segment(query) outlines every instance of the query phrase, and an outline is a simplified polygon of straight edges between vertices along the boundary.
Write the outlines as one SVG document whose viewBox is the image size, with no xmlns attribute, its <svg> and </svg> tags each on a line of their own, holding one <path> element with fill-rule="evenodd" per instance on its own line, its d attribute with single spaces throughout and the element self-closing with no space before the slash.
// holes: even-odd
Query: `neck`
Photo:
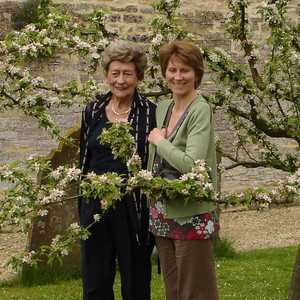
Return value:
<svg viewBox="0 0 300 300">
<path fill-rule="evenodd" d="M 183 96 L 180 95 L 180 96 L 173 95 L 174 103 L 175 103 L 174 108 L 174 110 L 179 111 L 185 110 L 190 103 L 196 99 L 197 95 L 197 91 L 195 89 L 188 94 Z"/>
<path fill-rule="evenodd" d="M 121 111 L 125 109 L 130 107 L 132 102 L 132 97 L 120 98 L 113 95 L 111 99 L 112 102 L 115 108 Z"/>
</svg>

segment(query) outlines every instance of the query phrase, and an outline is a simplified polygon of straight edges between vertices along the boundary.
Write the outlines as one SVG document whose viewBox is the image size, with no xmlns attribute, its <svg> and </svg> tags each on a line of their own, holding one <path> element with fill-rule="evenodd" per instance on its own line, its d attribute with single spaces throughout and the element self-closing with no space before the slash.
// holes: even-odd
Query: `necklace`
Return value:
<svg viewBox="0 0 300 300">
<path fill-rule="evenodd" d="M 127 114 L 128 114 L 131 108 L 131 106 L 128 106 L 130 107 L 126 110 L 121 112 L 117 112 L 114 107 L 113 103 L 112 102 L 111 109 L 112 111 L 115 115 L 120 116 Z"/>
<path fill-rule="evenodd" d="M 114 120 L 117 122 L 115 123 L 126 124 L 128 123 L 128 119 L 126 118 L 116 118 L 115 116 Z"/>
</svg>

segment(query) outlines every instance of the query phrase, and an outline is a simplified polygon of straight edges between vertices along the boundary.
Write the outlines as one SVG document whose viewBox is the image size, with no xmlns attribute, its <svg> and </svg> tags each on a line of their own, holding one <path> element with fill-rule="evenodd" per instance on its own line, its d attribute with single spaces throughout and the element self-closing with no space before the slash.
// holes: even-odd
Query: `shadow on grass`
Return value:
<svg viewBox="0 0 300 300">
<path fill-rule="evenodd" d="M 29 287 L 33 286 L 46 285 L 56 283 L 63 281 L 67 281 L 81 278 L 81 273 L 78 268 L 64 267 L 57 263 L 56 265 L 51 266 L 39 266 L 39 268 L 29 267 L 24 268 L 20 273 L 13 278 L 6 281 L 0 282 L 0 287 Z M 217 259 L 223 258 L 227 258 L 232 259 L 238 257 L 238 254 L 236 250 L 233 245 L 233 242 L 227 239 L 216 239 L 214 242 L 214 254 Z M 153 254 L 152 263 L 153 267 L 157 265 L 157 254 L 155 251 Z"/>
<path fill-rule="evenodd" d="M 68 268 L 67 270 L 60 265 L 56 265 L 49 267 L 39 267 L 41 268 L 28 267 L 24 268 L 19 274 L 12 278 L 2 282 L 0 282 L 0 287 L 28 287 L 40 285 L 46 285 L 56 283 L 62 281 L 67 281 L 81 278 L 81 274 L 79 268 Z"/>
<path fill-rule="evenodd" d="M 217 238 L 219 239 L 214 239 L 214 254 L 217 259 L 222 258 L 234 258 L 238 256 L 238 253 L 236 249 L 234 248 L 233 241 L 223 238 L 221 239 Z"/>
</svg>

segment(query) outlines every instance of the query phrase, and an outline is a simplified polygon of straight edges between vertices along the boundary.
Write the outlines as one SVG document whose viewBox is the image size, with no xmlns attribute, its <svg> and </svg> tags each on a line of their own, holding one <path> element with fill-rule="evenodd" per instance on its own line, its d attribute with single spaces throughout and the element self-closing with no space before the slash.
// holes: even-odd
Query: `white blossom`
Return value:
<svg viewBox="0 0 300 300">
<path fill-rule="evenodd" d="M 53 105 L 57 105 L 61 103 L 61 100 L 56 96 L 49 96 L 51 97 L 47 97 L 49 98 L 47 99 L 50 104 Z"/>
<path fill-rule="evenodd" d="M 97 176 L 98 175 L 94 172 L 90 172 L 85 175 L 86 179 L 90 180 L 94 180 Z"/>
<path fill-rule="evenodd" d="M 213 190 L 213 186 L 212 183 L 205 183 L 204 186 L 205 189 L 209 191 L 212 191 Z"/>
<path fill-rule="evenodd" d="M 150 171 L 144 170 L 140 170 L 142 171 L 139 171 L 137 175 L 142 178 L 146 180 L 151 180 L 153 177 L 152 173 Z"/>
<path fill-rule="evenodd" d="M 16 75 L 20 73 L 22 71 L 20 69 L 14 66 L 10 66 L 9 70 L 8 70 L 11 75 Z"/>
<path fill-rule="evenodd" d="M 272 201 L 271 197 L 268 195 L 264 193 L 259 193 L 256 195 L 257 199 L 262 200 L 263 200 L 268 203 L 271 203 Z"/>
<path fill-rule="evenodd" d="M 41 201 L 42 204 L 47 204 L 55 202 L 59 200 L 64 196 L 65 192 L 56 188 L 55 188 L 51 190 L 49 195 L 44 197 Z"/>
<path fill-rule="evenodd" d="M 25 30 L 30 31 L 28 32 L 32 32 L 36 31 L 36 26 L 34 24 L 30 24 L 25 26 Z"/>
<path fill-rule="evenodd" d="M 57 169 L 53 170 L 50 174 L 50 176 L 56 180 L 57 180 L 61 177 L 62 173 L 62 172 L 64 169 L 64 167 L 63 166 L 59 166 Z"/>
<path fill-rule="evenodd" d="M 62 256 L 67 256 L 69 253 L 70 252 L 66 249 L 62 249 L 60 252 Z"/>
<path fill-rule="evenodd" d="M 180 192 L 184 195 L 189 195 L 189 191 L 186 189 L 184 189 Z"/>
<path fill-rule="evenodd" d="M 67 172 L 66 176 L 70 179 L 68 180 L 74 180 L 78 179 L 79 175 L 81 174 L 81 170 L 77 168 L 74 165 L 73 167 L 68 169 Z"/>
<path fill-rule="evenodd" d="M 99 214 L 95 214 L 94 213 L 93 218 L 95 222 L 99 222 L 101 217 Z"/>
<path fill-rule="evenodd" d="M 48 214 L 48 210 L 44 209 L 40 209 L 37 211 L 37 215 L 42 216 L 46 216 Z"/>
<path fill-rule="evenodd" d="M 35 251 L 33 250 L 27 253 L 27 254 L 23 256 L 22 261 L 22 263 L 29 264 L 31 264 L 33 256 L 35 255 Z"/>
<path fill-rule="evenodd" d="M 91 55 L 92 58 L 95 59 L 99 59 L 100 57 L 100 56 L 97 52 L 93 52 Z"/>
<path fill-rule="evenodd" d="M 151 43 L 155 45 L 159 45 L 161 44 L 163 40 L 163 36 L 161 34 L 157 34 L 152 40 Z"/>
<path fill-rule="evenodd" d="M 288 185 L 287 184 L 286 188 L 289 193 L 297 193 L 297 191 L 296 187 Z"/>
<path fill-rule="evenodd" d="M 75 231 L 76 231 L 80 230 L 80 226 L 77 222 L 73 222 L 75 223 L 70 224 L 70 228 Z"/>
</svg>

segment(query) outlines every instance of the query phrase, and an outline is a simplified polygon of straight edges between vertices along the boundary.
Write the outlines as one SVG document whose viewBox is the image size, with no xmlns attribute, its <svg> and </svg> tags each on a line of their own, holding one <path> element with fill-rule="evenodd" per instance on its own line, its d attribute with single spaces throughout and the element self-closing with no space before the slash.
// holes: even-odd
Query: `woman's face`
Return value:
<svg viewBox="0 0 300 300">
<path fill-rule="evenodd" d="M 131 62 L 112 61 L 109 66 L 106 77 L 106 81 L 110 87 L 110 89 L 113 95 L 120 99 L 128 99 L 132 97 L 134 93 L 135 88 L 137 87 L 138 81 L 135 64 Z"/>
<path fill-rule="evenodd" d="M 167 85 L 172 92 L 174 97 L 175 96 L 183 97 L 188 95 L 195 90 L 195 85 L 196 77 L 194 69 L 190 66 L 186 64 L 179 58 L 173 55 L 169 60 L 166 70 L 165 74 L 165 78 Z"/>
</svg>

